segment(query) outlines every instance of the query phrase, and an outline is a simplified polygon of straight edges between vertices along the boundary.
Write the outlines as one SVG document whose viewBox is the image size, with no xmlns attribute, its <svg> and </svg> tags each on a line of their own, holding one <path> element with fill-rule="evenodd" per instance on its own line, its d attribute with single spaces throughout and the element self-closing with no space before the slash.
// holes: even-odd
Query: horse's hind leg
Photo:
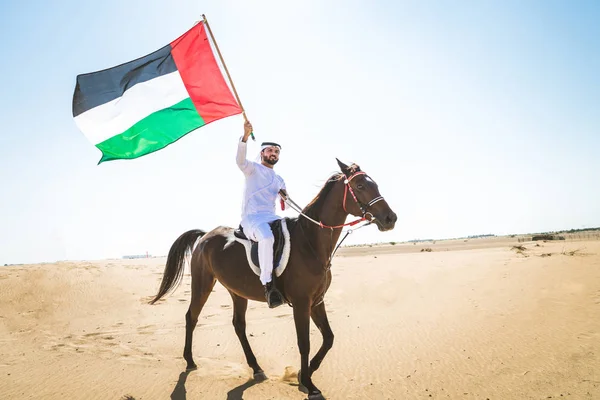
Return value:
<svg viewBox="0 0 600 400">
<path fill-rule="evenodd" d="M 192 263 L 191 274 L 191 301 L 190 306 L 186 314 L 186 334 L 184 352 L 183 356 L 187 363 L 187 370 L 198 368 L 193 360 L 192 351 L 192 346 L 193 332 L 198 320 L 199 315 L 209 296 L 216 282 L 214 275 L 209 271 L 207 267 L 202 265 L 196 266 Z"/>
<path fill-rule="evenodd" d="M 230 292 L 233 302 L 233 326 L 241 344 L 248 364 L 254 370 L 254 379 L 258 381 L 266 380 L 266 376 L 261 368 L 258 364 L 255 356 L 251 348 L 246 335 L 246 315 L 248 300 L 237 295 L 232 292 Z"/>
<path fill-rule="evenodd" d="M 318 369 L 325 356 L 331 348 L 333 346 L 334 336 L 328 321 L 324 303 L 322 301 L 320 304 L 313 307 L 311 313 L 311 318 L 322 334 L 323 342 L 321 347 L 310 363 L 310 374 L 311 374 Z"/>
</svg>

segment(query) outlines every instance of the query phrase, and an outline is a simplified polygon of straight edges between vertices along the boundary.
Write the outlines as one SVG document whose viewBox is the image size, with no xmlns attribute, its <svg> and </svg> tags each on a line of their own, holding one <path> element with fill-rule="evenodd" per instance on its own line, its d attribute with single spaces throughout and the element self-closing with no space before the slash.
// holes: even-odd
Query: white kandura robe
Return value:
<svg viewBox="0 0 600 400">
<path fill-rule="evenodd" d="M 236 163 L 245 176 L 245 184 L 241 217 L 241 224 L 247 237 L 259 242 L 259 262 L 261 266 L 261 280 L 263 284 L 270 281 L 273 267 L 273 247 L 274 239 L 268 223 L 277 219 L 282 218 L 276 214 L 276 203 L 280 189 L 285 189 L 285 182 L 274 170 L 256 162 L 251 161 L 246 158 L 248 144 L 240 140 L 238 144 Z"/>
</svg>

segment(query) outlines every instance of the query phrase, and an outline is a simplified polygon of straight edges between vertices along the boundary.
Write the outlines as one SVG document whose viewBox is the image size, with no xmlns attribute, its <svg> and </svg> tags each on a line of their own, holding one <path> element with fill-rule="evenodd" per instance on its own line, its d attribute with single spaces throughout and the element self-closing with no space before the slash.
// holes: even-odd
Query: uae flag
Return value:
<svg viewBox="0 0 600 400">
<path fill-rule="evenodd" d="M 76 125 L 84 134 L 102 153 L 99 164 L 105 161 L 120 159 L 133 159 L 164 148 L 194 130 L 219 119 L 242 113 L 242 109 L 235 99 L 218 65 L 203 21 L 166 46 L 148 55 L 112 68 L 77 76 L 73 100 L 73 115 Z"/>
</svg>

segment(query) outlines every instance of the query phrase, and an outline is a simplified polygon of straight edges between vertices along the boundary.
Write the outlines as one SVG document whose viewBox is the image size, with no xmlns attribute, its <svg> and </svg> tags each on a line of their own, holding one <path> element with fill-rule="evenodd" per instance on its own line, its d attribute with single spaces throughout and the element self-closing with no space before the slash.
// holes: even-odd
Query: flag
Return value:
<svg viewBox="0 0 600 400">
<path fill-rule="evenodd" d="M 207 33 L 204 20 L 175 40 L 155 52 L 129 62 L 107 69 L 77 76 L 73 100 L 73 115 L 76 125 L 83 133 L 102 153 L 99 163 L 119 159 L 134 159 L 164 148 L 194 130 L 219 119 L 242 113 L 242 109 L 232 94 L 216 61 Z"/>
</svg>

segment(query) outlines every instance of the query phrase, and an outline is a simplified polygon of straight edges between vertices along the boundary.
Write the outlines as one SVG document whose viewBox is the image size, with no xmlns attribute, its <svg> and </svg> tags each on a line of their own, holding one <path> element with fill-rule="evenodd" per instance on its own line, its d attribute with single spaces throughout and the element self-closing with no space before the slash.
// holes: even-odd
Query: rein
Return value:
<svg viewBox="0 0 600 400">
<path fill-rule="evenodd" d="M 332 226 L 327 225 L 315 220 L 303 213 L 301 207 L 296 204 L 289 196 L 287 196 L 285 202 L 293 209 L 299 213 L 299 214 L 322 228 L 331 229 L 331 230 L 344 227 L 345 226 L 352 226 L 357 224 L 363 221 L 366 221 L 366 218 L 362 217 L 354 221 L 345 224 Z M 345 210 L 345 205 L 344 208 Z"/>
<path fill-rule="evenodd" d="M 365 205 L 358 200 L 349 182 L 355 177 L 359 175 L 366 175 L 366 172 L 359 171 L 344 180 L 345 189 L 344 191 L 343 208 L 345 212 L 349 214 L 346 208 L 346 204 L 347 192 L 349 191 L 363 214 L 361 218 L 344 224 L 332 226 L 323 224 L 321 221 L 317 221 L 311 218 L 302 212 L 302 209 L 288 196 L 286 196 L 284 201 L 292 208 L 304 217 L 323 228 L 333 229 L 342 228 L 345 226 L 353 226 L 363 221 L 368 221 L 370 222 L 356 229 L 358 229 L 370 224 L 373 220 L 377 219 L 367 209 L 379 201 L 384 200 L 383 196 L 378 196 Z M 371 217 L 369 221 L 365 218 L 368 213 Z"/>
<path fill-rule="evenodd" d="M 363 214 L 361 218 L 344 224 L 332 226 L 324 224 L 320 221 L 315 220 L 303 213 L 301 208 L 288 196 L 285 196 L 285 202 L 302 216 L 322 228 L 331 229 L 332 233 L 334 229 L 342 228 L 345 226 L 353 226 L 363 221 L 367 221 L 367 223 L 355 229 L 349 229 L 345 231 L 346 233 L 342 239 L 337 245 L 330 256 L 325 269 L 327 272 L 331 266 L 331 260 L 347 236 L 355 230 L 362 228 L 371 224 L 376 218 L 368 210 L 369 207 L 384 199 L 383 196 L 376 197 L 370 201 L 366 205 L 359 201 L 350 185 L 350 181 L 355 177 L 359 175 L 366 175 L 366 172 L 358 171 L 343 181 L 345 186 L 344 192 L 343 207 L 345 212 L 349 214 L 346 208 L 346 201 L 348 190 Z M 311 249 L 317 258 L 316 252 L 311 244 Z M 368 213 L 372 217 L 369 219 L 365 218 Z"/>
</svg>

